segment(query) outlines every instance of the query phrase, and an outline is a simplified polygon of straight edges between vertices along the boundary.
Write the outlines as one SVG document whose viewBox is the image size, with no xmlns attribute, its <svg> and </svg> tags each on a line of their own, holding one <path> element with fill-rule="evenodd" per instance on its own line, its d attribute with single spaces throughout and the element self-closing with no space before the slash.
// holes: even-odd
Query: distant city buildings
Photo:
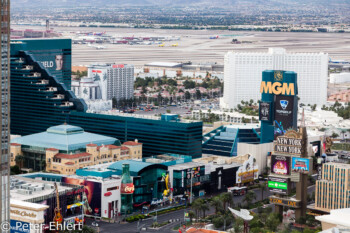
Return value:
<svg viewBox="0 0 350 233">
<path fill-rule="evenodd" d="M 164 62 L 152 62 L 146 64 L 142 67 L 135 68 L 135 73 L 136 77 L 145 78 L 147 77 L 156 78 L 165 76 L 169 78 L 182 77 L 188 77 L 194 79 L 198 79 L 205 78 L 208 76 L 213 78 L 217 78 L 221 80 L 225 77 L 223 73 L 224 69 L 223 65 L 218 64 L 214 63 L 194 63 L 190 62 L 186 63 Z"/>
<path fill-rule="evenodd" d="M 335 209 L 350 208 L 350 164 L 332 163 L 324 163 L 322 169 L 322 179 L 316 181 L 315 204 L 315 208 L 320 210 L 329 212 L 331 210 Z"/>
<path fill-rule="evenodd" d="M 335 101 L 346 103 L 350 102 L 350 90 L 345 90 L 341 91 L 338 91 L 340 92 L 333 93 L 328 96 L 328 101 L 331 102 L 337 102 Z"/>
<path fill-rule="evenodd" d="M 331 73 L 330 76 L 330 83 L 333 84 L 338 84 L 349 83 L 350 81 L 350 72 L 343 72 L 341 73 Z"/>
<path fill-rule="evenodd" d="M 280 70 L 293 71 L 297 74 L 300 103 L 309 104 L 317 104 L 319 107 L 326 103 L 327 99 L 328 56 L 328 54 L 322 53 L 287 53 L 285 49 L 281 48 L 270 48 L 267 53 L 254 53 L 228 52 L 225 56 L 225 60 L 224 95 L 220 102 L 221 107 L 227 109 L 234 109 L 243 101 L 250 101 L 250 99 L 257 101 L 261 99 L 260 86 L 262 71 L 267 70 Z"/>
<path fill-rule="evenodd" d="M 93 89 L 90 96 L 89 90 L 82 87 L 84 96 L 94 98 L 99 97 L 104 100 L 111 100 L 114 98 L 118 101 L 124 99 L 129 99 L 133 98 L 134 86 L 134 65 L 114 64 L 95 64 L 88 67 L 88 77 L 91 78 L 95 85 L 97 83 L 100 90 L 95 92 Z M 100 92 L 100 97 L 97 93 Z"/>
</svg>

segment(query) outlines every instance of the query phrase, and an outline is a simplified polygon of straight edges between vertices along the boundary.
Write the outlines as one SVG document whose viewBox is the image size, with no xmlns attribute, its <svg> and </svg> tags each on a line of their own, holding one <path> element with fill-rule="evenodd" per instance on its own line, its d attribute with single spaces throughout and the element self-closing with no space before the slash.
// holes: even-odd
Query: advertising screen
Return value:
<svg viewBox="0 0 350 233">
<path fill-rule="evenodd" d="M 319 157 L 321 154 L 321 143 L 320 141 L 316 141 L 311 143 L 312 144 L 313 152 L 314 152 L 316 157 Z"/>
<path fill-rule="evenodd" d="M 66 52 L 66 51 L 58 49 L 53 50 L 36 52 L 33 51 L 32 54 L 35 59 L 42 64 L 42 66 L 48 70 L 51 75 L 56 77 L 57 78 L 59 82 L 66 84 L 67 88 L 70 88 L 70 84 L 71 68 L 71 54 Z"/>
<path fill-rule="evenodd" d="M 282 194 L 288 195 L 289 186 L 288 188 L 289 182 L 288 184 L 288 179 L 275 177 L 269 177 L 268 183 L 268 187 L 271 193 L 272 192 Z"/>
<path fill-rule="evenodd" d="M 84 190 L 82 200 L 84 203 L 83 207 L 84 211 L 84 214 L 92 215 L 95 213 L 95 209 L 98 209 L 98 216 L 102 215 L 101 214 L 101 183 L 90 181 L 89 181 L 82 179 L 71 178 L 67 177 L 63 177 L 62 180 L 63 183 L 71 184 L 76 185 L 80 185 L 84 186 Z"/>
<path fill-rule="evenodd" d="M 271 103 L 269 102 L 260 102 L 259 105 L 259 120 L 262 121 L 270 121 L 271 119 Z"/>
<path fill-rule="evenodd" d="M 258 178 L 259 171 L 258 166 L 254 161 L 254 159 L 251 155 L 249 158 L 249 159 L 244 162 L 238 169 L 236 173 L 236 184 L 243 183 L 241 184 L 251 182 Z"/>
<path fill-rule="evenodd" d="M 274 121 L 275 127 L 275 138 L 278 136 L 284 135 L 284 134 L 288 129 L 293 127 L 293 118 L 294 96 L 288 96 L 279 95 L 275 96 L 275 123 Z"/>
<path fill-rule="evenodd" d="M 292 159 L 292 170 L 293 172 L 308 173 L 310 169 L 310 160 L 306 158 L 302 158 L 294 157 Z"/>
<path fill-rule="evenodd" d="M 290 162 L 291 158 L 287 156 L 276 155 L 272 155 L 271 158 L 271 173 L 275 174 L 284 175 L 290 175 Z"/>
</svg>

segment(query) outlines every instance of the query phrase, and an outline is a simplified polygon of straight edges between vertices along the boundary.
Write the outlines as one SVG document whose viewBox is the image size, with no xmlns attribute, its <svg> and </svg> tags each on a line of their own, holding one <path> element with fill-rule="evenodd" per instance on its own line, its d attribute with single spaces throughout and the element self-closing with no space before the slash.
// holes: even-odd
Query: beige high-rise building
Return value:
<svg viewBox="0 0 350 233">
<path fill-rule="evenodd" d="M 10 48 L 9 44 L 10 40 L 10 0 L 0 0 L 1 8 L 0 14 L 1 18 L 1 29 L 0 33 L 1 37 L 1 84 L 2 84 L 1 93 L 2 100 L 1 105 L 1 123 L 2 121 L 1 130 L 1 139 L 0 146 L 1 144 L 0 161 L 0 199 L 1 197 L 0 206 L 0 222 L 3 223 L 10 220 L 9 207 L 9 197 L 10 199 L 9 190 L 9 163 L 8 158 L 10 130 L 10 122 L 9 118 L 10 106 L 10 99 L 9 95 L 10 89 L 10 68 L 9 63 L 10 57 Z M 0 228 L 1 233 L 9 231 Z"/>
<path fill-rule="evenodd" d="M 346 208 L 350 208 L 350 164 L 330 163 L 324 163 L 322 169 L 322 179 L 317 181 L 316 181 L 315 204 L 315 208 L 320 210 L 329 212 L 330 210 L 337 209 Z"/>
</svg>

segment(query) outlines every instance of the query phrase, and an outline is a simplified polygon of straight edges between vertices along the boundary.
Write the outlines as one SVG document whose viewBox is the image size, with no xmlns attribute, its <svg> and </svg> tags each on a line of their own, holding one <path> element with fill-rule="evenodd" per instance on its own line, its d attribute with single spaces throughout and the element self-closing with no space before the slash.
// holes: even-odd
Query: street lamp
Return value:
<svg viewBox="0 0 350 233">
<path fill-rule="evenodd" d="M 193 191 L 192 189 L 193 185 L 193 169 L 191 172 L 191 180 L 190 195 L 190 204 L 192 204 L 192 203 L 193 197 L 192 199 Z"/>
</svg>

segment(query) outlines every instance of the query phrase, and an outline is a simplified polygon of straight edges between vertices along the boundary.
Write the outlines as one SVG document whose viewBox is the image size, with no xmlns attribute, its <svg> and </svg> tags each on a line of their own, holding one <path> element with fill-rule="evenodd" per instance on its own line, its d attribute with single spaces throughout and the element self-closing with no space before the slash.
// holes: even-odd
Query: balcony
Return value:
<svg viewBox="0 0 350 233">
<path fill-rule="evenodd" d="M 62 105 L 59 106 L 62 107 L 73 107 L 74 105 L 72 102 L 66 101 L 65 102 L 64 101 Z"/>
<path fill-rule="evenodd" d="M 23 70 L 33 70 L 33 66 L 29 65 L 25 65 L 22 69 Z"/>
<path fill-rule="evenodd" d="M 49 92 L 56 92 L 57 90 L 57 88 L 55 87 L 50 87 L 44 91 Z"/>
<path fill-rule="evenodd" d="M 31 74 L 26 77 L 41 77 L 41 73 L 35 72 Z"/>
<path fill-rule="evenodd" d="M 35 84 L 37 85 L 48 85 L 49 84 L 49 80 L 43 80 L 45 79 L 41 80 L 38 80 L 40 81 Z"/>
<path fill-rule="evenodd" d="M 57 94 L 51 99 L 64 99 L 64 95 L 62 94 Z"/>
<path fill-rule="evenodd" d="M 24 63 L 25 62 L 24 58 L 19 58 L 19 59 L 14 61 L 14 62 L 19 63 Z"/>
</svg>

